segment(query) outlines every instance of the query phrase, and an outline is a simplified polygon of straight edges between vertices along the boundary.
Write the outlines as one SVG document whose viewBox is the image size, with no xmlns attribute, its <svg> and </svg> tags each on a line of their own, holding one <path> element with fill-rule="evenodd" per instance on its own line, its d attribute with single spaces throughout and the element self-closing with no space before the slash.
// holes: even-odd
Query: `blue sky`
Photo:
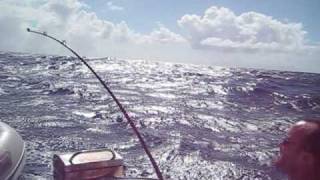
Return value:
<svg viewBox="0 0 320 180">
<path fill-rule="evenodd" d="M 211 6 L 215 6 L 226 7 L 238 14 L 250 11 L 258 12 L 275 18 L 283 21 L 296 22 L 302 23 L 306 31 L 308 32 L 307 37 L 311 42 L 320 42 L 320 23 L 316 21 L 320 18 L 320 0 L 158 0 L 160 1 L 152 0 L 118 0 L 112 1 L 114 5 L 123 7 L 123 11 L 112 11 L 107 8 L 107 3 L 111 1 L 101 0 L 83 0 L 87 4 L 91 6 L 90 11 L 94 11 L 101 18 L 115 22 L 126 21 L 130 27 L 139 32 L 145 33 L 150 31 L 155 28 L 158 22 L 164 24 L 171 29 L 175 31 L 181 31 L 177 25 L 177 19 L 181 18 L 184 14 L 190 13 L 195 14 L 202 14 L 205 10 Z"/>
<path fill-rule="evenodd" d="M 268 69 L 292 71 L 313 72 L 320 73 L 320 23 L 316 23 L 320 16 L 320 11 L 316 10 L 320 7 L 320 0 L 310 0 L 306 1 L 298 0 L 210 0 L 112 0 L 24 0 L 0 0 L 0 51 L 13 51 L 48 54 L 70 55 L 70 53 L 53 42 L 48 41 L 25 32 L 27 27 L 46 32 L 63 40 L 82 55 L 90 57 L 103 57 L 108 56 L 129 59 L 140 59 L 180 63 L 188 63 L 218 66 Z"/>
</svg>

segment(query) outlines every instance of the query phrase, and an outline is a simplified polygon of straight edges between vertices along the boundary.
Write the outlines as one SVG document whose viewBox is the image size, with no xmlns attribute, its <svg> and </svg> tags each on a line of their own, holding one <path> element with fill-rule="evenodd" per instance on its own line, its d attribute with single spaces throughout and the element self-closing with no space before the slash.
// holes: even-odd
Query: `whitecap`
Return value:
<svg viewBox="0 0 320 180">
<path fill-rule="evenodd" d="M 211 85 L 208 87 L 214 91 L 214 93 L 223 95 L 227 95 L 228 94 L 226 89 L 221 85 Z"/>
<path fill-rule="evenodd" d="M 167 99 L 173 99 L 177 98 L 176 95 L 168 93 L 151 93 L 146 95 L 148 95 L 148 96 L 160 98 Z"/>
<path fill-rule="evenodd" d="M 95 112 L 85 111 L 73 111 L 72 113 L 77 115 L 86 117 L 87 118 L 92 118 L 97 114 Z"/>
<path fill-rule="evenodd" d="M 9 94 L 7 92 L 0 87 L 0 95 L 7 94 Z"/>
</svg>

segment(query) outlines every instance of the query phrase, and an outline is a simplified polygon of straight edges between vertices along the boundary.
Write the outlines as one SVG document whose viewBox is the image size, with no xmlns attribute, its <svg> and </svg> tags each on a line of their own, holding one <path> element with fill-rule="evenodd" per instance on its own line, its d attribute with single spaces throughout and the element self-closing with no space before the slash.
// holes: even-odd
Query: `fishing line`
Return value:
<svg viewBox="0 0 320 180">
<path fill-rule="evenodd" d="M 159 180 L 163 180 L 163 177 L 161 172 L 157 164 L 147 146 L 141 135 L 135 125 L 131 118 L 130 118 L 128 114 L 116 97 L 110 89 L 106 84 L 94 70 L 89 64 L 72 49 L 65 44 L 67 43 L 63 40 L 64 41 L 59 40 L 54 37 L 49 35 L 45 32 L 41 32 L 32 30 L 29 28 L 27 28 L 27 31 L 33 33 L 41 35 L 51 39 L 59 43 L 73 53 L 95 76 L 103 86 L 108 92 L 116 103 L 123 114 L 127 120 L 134 132 L 138 138 L 149 159 L 151 162 Z"/>
</svg>

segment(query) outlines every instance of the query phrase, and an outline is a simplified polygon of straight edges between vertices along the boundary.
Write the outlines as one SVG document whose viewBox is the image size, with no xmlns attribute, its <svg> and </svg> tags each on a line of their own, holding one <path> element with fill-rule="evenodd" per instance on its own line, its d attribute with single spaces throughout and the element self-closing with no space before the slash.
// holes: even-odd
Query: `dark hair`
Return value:
<svg viewBox="0 0 320 180">
<path fill-rule="evenodd" d="M 313 131 L 305 137 L 304 144 L 303 142 L 305 151 L 309 152 L 314 155 L 316 159 L 316 163 L 319 168 L 320 168 L 320 120 L 305 120 L 305 122 L 310 123 L 316 124 L 317 125 L 317 129 Z"/>
</svg>

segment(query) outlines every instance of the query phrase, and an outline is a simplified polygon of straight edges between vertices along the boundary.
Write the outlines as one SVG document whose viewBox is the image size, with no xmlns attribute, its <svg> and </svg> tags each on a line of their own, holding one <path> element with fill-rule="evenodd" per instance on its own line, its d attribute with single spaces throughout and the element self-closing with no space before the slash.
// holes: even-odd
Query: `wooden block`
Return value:
<svg viewBox="0 0 320 180">
<path fill-rule="evenodd" d="M 85 151 L 73 153 L 69 153 L 57 155 L 54 155 L 53 161 L 54 173 L 54 180 L 76 180 L 81 179 L 85 180 L 90 179 L 98 179 L 106 177 L 119 177 L 124 176 L 124 172 L 123 161 L 122 157 L 117 153 L 113 151 L 107 150 L 94 150 L 90 151 Z"/>
</svg>

